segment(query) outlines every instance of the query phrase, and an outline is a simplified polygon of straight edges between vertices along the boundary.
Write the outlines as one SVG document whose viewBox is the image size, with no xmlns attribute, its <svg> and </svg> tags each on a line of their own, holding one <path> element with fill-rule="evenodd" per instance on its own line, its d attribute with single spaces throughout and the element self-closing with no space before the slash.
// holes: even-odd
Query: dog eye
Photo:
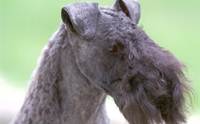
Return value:
<svg viewBox="0 0 200 124">
<path fill-rule="evenodd" d="M 109 48 L 109 52 L 114 53 L 112 54 L 116 54 L 120 52 L 124 49 L 124 45 L 122 43 L 118 42 L 114 44 Z"/>
</svg>

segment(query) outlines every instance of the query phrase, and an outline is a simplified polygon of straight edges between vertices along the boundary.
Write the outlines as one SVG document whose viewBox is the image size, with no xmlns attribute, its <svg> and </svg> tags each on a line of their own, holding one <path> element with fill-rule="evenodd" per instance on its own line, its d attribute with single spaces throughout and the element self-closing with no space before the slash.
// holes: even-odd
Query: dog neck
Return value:
<svg viewBox="0 0 200 124">
<path fill-rule="evenodd" d="M 93 86 L 80 72 L 76 66 L 74 59 L 73 53 L 70 47 L 70 45 L 66 45 L 65 32 L 62 25 L 61 27 L 55 35 L 53 39 L 49 43 L 43 53 L 39 66 L 34 75 L 24 103 L 18 115 L 14 124 L 81 124 L 106 124 L 107 120 L 106 116 L 104 109 L 104 104 L 106 96 L 103 91 Z"/>
</svg>

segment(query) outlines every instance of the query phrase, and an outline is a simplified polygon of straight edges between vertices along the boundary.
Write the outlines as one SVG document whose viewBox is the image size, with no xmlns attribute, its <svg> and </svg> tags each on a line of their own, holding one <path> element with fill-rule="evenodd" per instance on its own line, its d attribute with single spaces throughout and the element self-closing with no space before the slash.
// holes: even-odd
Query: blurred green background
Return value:
<svg viewBox="0 0 200 124">
<path fill-rule="evenodd" d="M 22 88 L 27 86 L 27 83 L 30 78 L 32 72 L 36 65 L 37 59 L 39 57 L 41 50 L 47 42 L 49 38 L 56 30 L 61 21 L 60 14 L 61 7 L 67 3 L 76 2 L 79 0 L 0 0 L 0 78 L 4 79 L 12 87 Z M 193 88 L 193 93 L 192 112 L 196 113 L 200 111 L 200 46 L 200 1 L 198 0 L 141 0 L 142 14 L 141 20 L 139 25 L 150 35 L 150 37 L 163 47 L 173 52 L 180 60 L 184 62 L 187 67 L 186 73 L 190 80 Z M 112 5 L 115 0 L 95 0 L 98 2 L 102 5 Z M 93 0 L 86 0 L 89 1 L 95 1 Z"/>
</svg>

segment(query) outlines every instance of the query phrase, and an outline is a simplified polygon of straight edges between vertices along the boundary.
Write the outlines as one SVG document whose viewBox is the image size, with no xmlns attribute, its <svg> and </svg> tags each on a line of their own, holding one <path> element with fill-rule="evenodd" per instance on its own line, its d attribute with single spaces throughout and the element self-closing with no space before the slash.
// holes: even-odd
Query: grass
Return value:
<svg viewBox="0 0 200 124">
<path fill-rule="evenodd" d="M 48 39 L 58 26 L 60 22 L 60 9 L 64 4 L 73 2 L 70 0 L 34 0 L 30 1 L 24 0 L 0 0 L 0 74 L 7 79 L 12 80 L 12 86 L 24 87 L 29 79 L 32 71 L 36 65 L 36 61 L 43 46 L 47 43 Z M 185 1 L 179 0 L 174 1 L 170 0 L 156 0 L 152 1 L 146 0 L 141 0 L 142 12 L 142 17 L 139 25 L 159 44 L 163 47 L 171 51 L 182 61 L 186 64 L 187 68 L 186 73 L 190 80 L 194 91 L 194 98 L 193 112 L 200 112 L 200 90 L 198 90 L 200 87 L 200 65 L 199 67 L 200 59 L 199 49 L 200 45 L 200 18 L 199 14 L 200 10 L 199 5 L 200 1 L 196 0 Z M 101 0 L 100 3 L 104 5 L 111 5 L 114 0 Z M 88 0 L 91 1 L 95 0 Z"/>
</svg>

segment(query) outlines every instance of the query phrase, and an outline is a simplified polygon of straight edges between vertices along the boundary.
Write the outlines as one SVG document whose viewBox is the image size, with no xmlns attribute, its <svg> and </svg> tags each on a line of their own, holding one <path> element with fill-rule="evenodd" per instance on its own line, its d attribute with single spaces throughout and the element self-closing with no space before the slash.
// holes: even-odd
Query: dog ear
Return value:
<svg viewBox="0 0 200 124">
<path fill-rule="evenodd" d="M 138 0 L 116 0 L 115 5 L 114 3 L 114 7 L 117 11 L 121 11 L 123 12 L 136 24 L 138 24 L 140 17 L 140 5 Z"/>
<path fill-rule="evenodd" d="M 62 8 L 61 14 L 62 20 L 64 23 L 64 24 L 68 25 L 71 30 L 74 31 L 80 35 L 87 39 L 94 37 L 96 31 L 96 27 L 98 19 L 98 17 L 100 13 L 97 3 L 81 3 L 83 4 L 78 4 L 68 5 Z"/>
</svg>

